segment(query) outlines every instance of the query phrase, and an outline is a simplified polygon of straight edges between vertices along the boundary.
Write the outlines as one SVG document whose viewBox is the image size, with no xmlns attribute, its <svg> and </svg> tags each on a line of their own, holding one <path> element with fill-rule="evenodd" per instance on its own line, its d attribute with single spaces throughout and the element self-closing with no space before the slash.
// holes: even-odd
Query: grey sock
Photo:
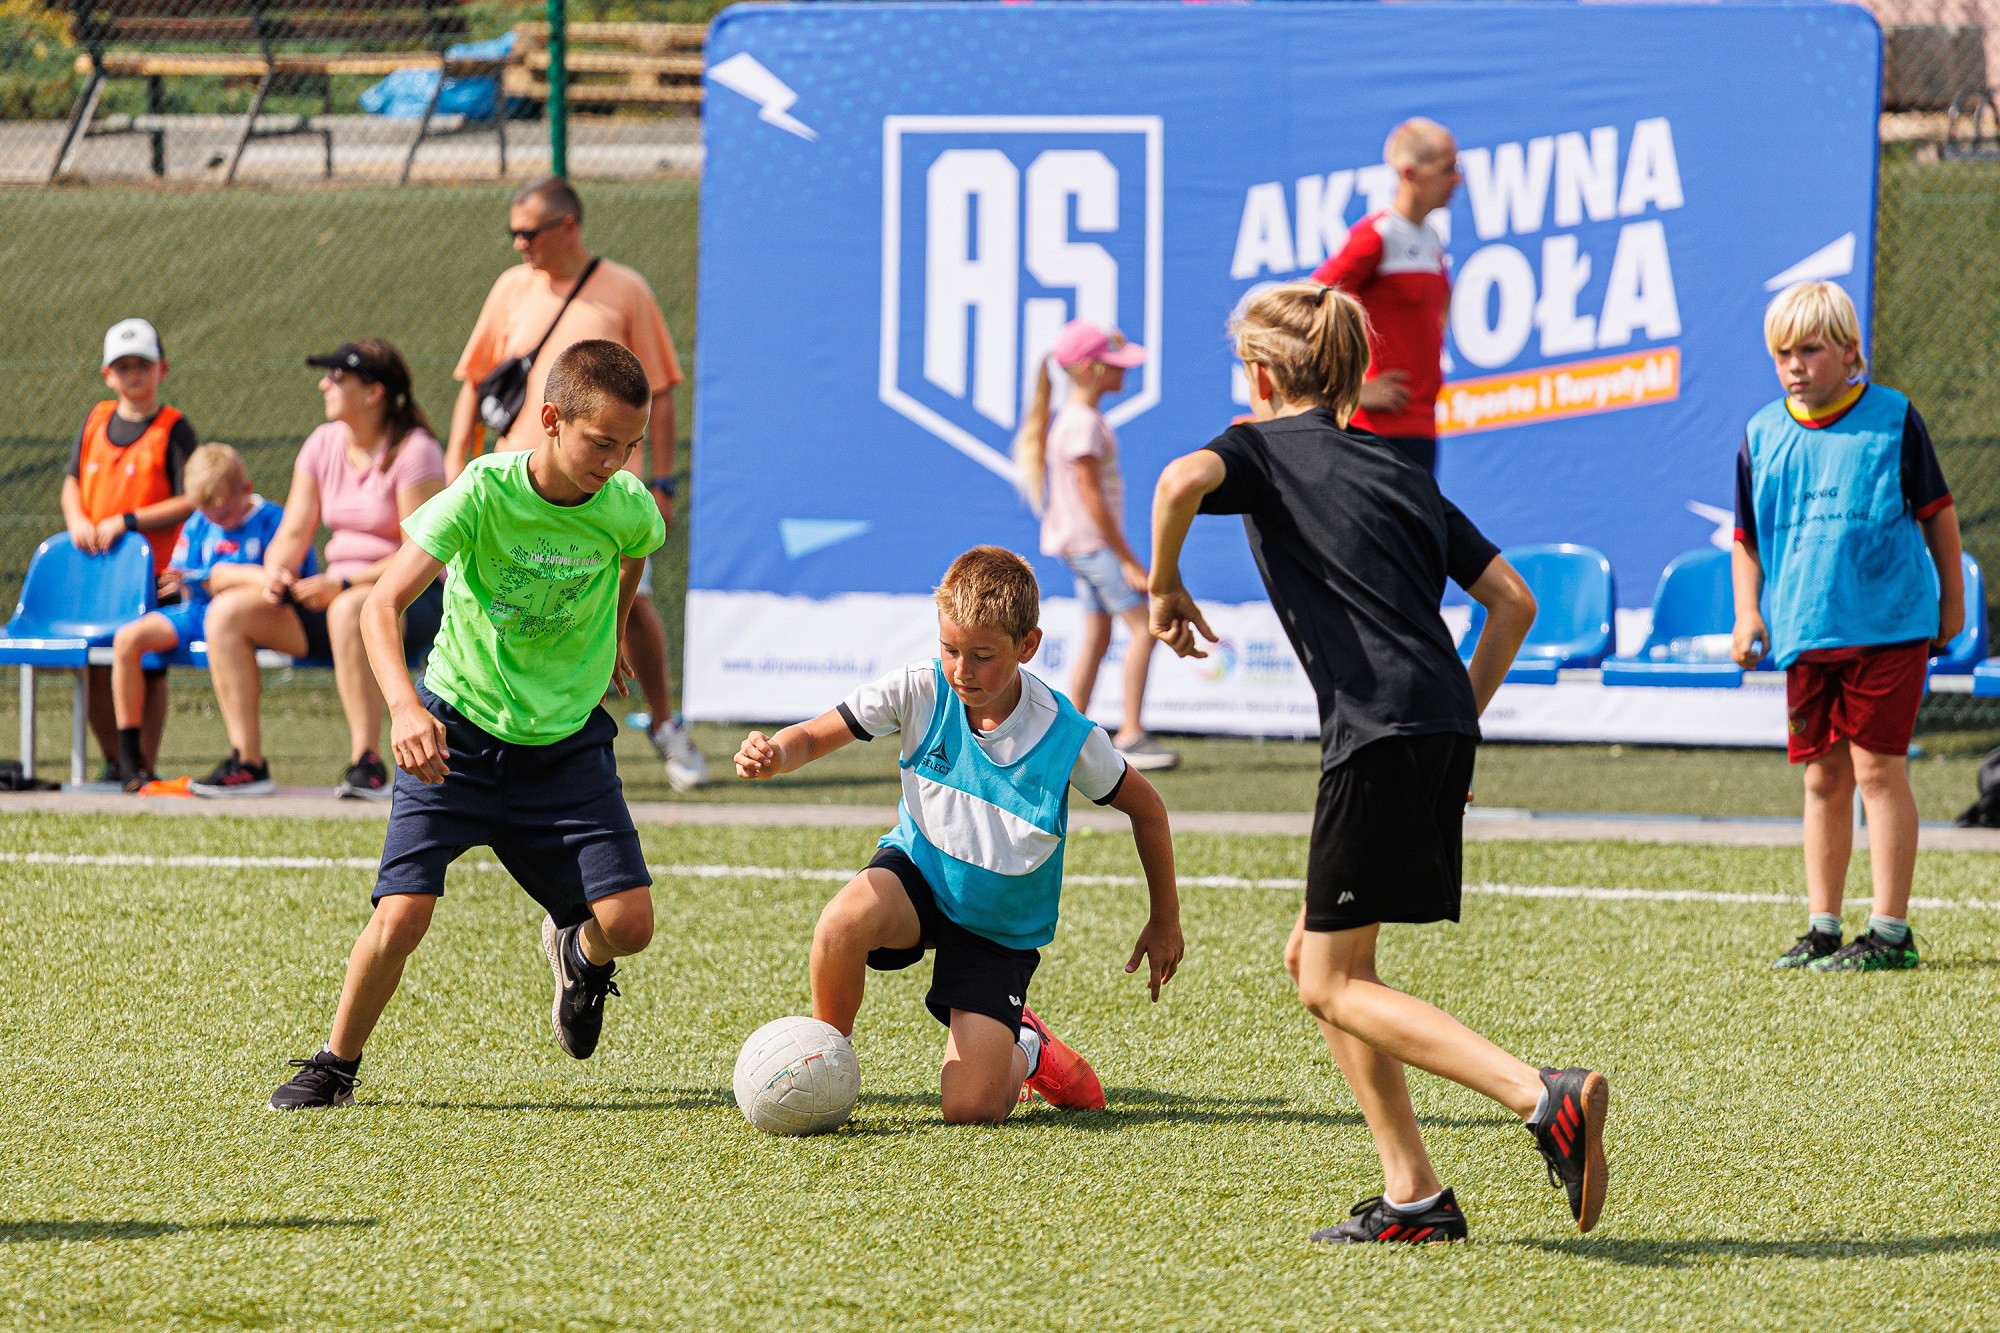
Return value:
<svg viewBox="0 0 2000 1333">
<path fill-rule="evenodd" d="M 1842 931 L 1842 919 L 1840 913 L 1826 913 L 1814 912 L 1809 915 L 1809 931 L 1823 932 L 1839 938 Z"/>
<path fill-rule="evenodd" d="M 1907 918 L 1894 918 L 1879 914 L 1871 914 L 1868 924 L 1868 931 L 1893 944 L 1901 944 L 1908 938 L 1910 931 Z"/>
</svg>

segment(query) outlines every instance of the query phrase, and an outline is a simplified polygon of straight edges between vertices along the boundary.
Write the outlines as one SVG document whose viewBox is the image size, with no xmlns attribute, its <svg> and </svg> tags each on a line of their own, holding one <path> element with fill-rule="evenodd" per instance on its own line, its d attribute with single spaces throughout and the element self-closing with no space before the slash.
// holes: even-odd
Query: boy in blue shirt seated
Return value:
<svg viewBox="0 0 2000 1333">
<path fill-rule="evenodd" d="M 1830 972 L 1915 968 L 1919 957 L 1906 919 L 1917 853 L 1918 813 L 1906 772 L 1908 749 L 1926 686 L 1928 658 L 1963 629 L 1964 598 L 1960 532 L 1953 501 L 1922 418 L 1903 393 L 1868 382 L 1856 307 L 1836 284 L 1815 281 L 1787 288 L 1768 307 L 1763 332 L 1785 395 L 1752 416 L 1739 454 L 1733 575 L 1736 615 L 1731 656 L 1748 670 L 1768 652 L 1787 674 L 1789 759 L 1805 766 L 1804 840 L 1809 929 L 1773 966 Z M 1852 804 L 1857 787 L 1868 817 L 1874 896 L 1867 930 L 1842 948 L 1842 900 L 1853 835 Z M 1759 603 L 1768 588 L 1769 625 Z"/>
<path fill-rule="evenodd" d="M 851 1036 L 869 970 L 906 969 L 936 951 L 926 1008 L 949 1030 L 941 1076 L 942 1113 L 951 1123 L 1002 1122 L 1028 1089 L 1060 1108 L 1103 1109 L 1102 1083 L 1086 1060 L 1054 1035 L 1024 1002 L 1030 980 L 1056 928 L 1070 787 L 1129 816 L 1150 892 L 1151 914 L 1125 967 L 1129 974 L 1147 959 L 1152 998 L 1174 974 L 1183 953 L 1170 826 L 1158 793 L 1118 755 L 1106 733 L 1083 717 L 1065 697 L 1022 669 L 1040 645 L 1038 585 L 1026 560 L 997 546 L 980 546 L 957 558 L 937 590 L 940 657 L 896 670 L 857 690 L 835 709 L 769 737 L 753 731 L 735 756 L 738 776 L 755 780 L 793 771 L 853 741 L 901 733 L 899 824 L 881 839 L 876 857 L 824 908 L 815 931 L 810 964 L 813 1016 Z"/>
<path fill-rule="evenodd" d="M 182 527 L 169 566 L 159 577 L 160 608 L 120 628 L 113 640 L 112 688 L 118 731 L 117 777 L 127 792 L 137 792 L 155 779 L 158 737 L 143 746 L 141 724 L 145 700 L 143 658 L 202 640 L 206 608 L 216 592 L 228 587 L 261 583 L 264 552 L 282 517 L 282 507 L 254 493 L 243 458 L 228 444 L 208 443 L 192 452 L 184 469 L 184 492 L 196 510 Z M 308 551 L 306 573 L 312 572 L 315 557 Z"/>
</svg>

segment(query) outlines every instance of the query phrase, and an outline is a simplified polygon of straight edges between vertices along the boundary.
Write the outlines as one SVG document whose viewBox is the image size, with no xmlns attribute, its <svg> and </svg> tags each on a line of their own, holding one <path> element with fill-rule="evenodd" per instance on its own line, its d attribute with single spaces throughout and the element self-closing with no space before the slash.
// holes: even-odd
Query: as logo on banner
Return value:
<svg viewBox="0 0 2000 1333">
<path fill-rule="evenodd" d="M 1058 330 L 1073 317 L 1120 329 L 1151 350 L 1146 363 L 1128 374 L 1125 391 L 1105 409 L 1113 426 L 1128 421 L 1158 404 L 1162 380 L 1163 124 L 1158 116 L 887 116 L 884 122 L 884 191 L 880 400 L 992 472 L 1011 481 L 1008 447 Z"/>
</svg>

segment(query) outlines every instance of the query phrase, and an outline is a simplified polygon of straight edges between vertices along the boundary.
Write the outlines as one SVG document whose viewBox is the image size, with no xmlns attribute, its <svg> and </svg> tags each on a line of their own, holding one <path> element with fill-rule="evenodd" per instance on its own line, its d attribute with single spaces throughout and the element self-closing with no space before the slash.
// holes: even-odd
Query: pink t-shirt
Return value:
<svg viewBox="0 0 2000 1333">
<path fill-rule="evenodd" d="M 1056 556 L 1084 555 L 1104 549 L 1110 544 L 1085 507 L 1079 486 L 1077 461 L 1091 456 L 1100 459 L 1102 488 L 1109 514 L 1123 522 L 1123 486 L 1117 463 L 1117 440 L 1102 415 L 1093 408 L 1073 403 L 1064 406 L 1049 427 L 1046 450 L 1047 490 L 1041 533 L 1041 553 Z"/>
<path fill-rule="evenodd" d="M 381 469 L 379 449 L 366 467 L 357 469 L 348 458 L 350 430 L 344 422 L 329 422 L 314 430 L 301 447 L 294 471 L 312 477 L 318 488 L 321 523 L 332 532 L 325 550 L 327 572 L 338 577 L 352 577 L 355 572 L 395 553 L 403 541 L 397 504 L 397 492 L 425 481 L 445 479 L 441 447 L 432 435 L 418 428 L 404 438 L 387 470 Z"/>
</svg>

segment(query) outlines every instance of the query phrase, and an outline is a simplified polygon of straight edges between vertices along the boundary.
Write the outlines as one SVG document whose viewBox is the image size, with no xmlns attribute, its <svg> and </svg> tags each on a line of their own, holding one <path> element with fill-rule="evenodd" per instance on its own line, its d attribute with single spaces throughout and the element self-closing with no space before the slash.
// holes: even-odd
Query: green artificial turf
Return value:
<svg viewBox="0 0 2000 1333">
<path fill-rule="evenodd" d="M 1033 1109 L 1001 1129 L 944 1126 L 934 1100 L 942 1032 L 922 1010 L 919 971 L 876 977 L 857 1034 L 864 1095 L 849 1127 L 821 1140 L 767 1140 L 746 1127 L 727 1090 L 736 1046 L 760 1022 L 806 1007 L 805 946 L 827 883 L 782 879 L 661 879 L 657 943 L 625 968 L 599 1056 L 579 1066 L 554 1047 L 532 903 L 494 870 L 462 870 L 368 1054 L 356 1108 L 278 1117 L 262 1099 L 323 1036 L 349 942 L 365 917 L 368 870 L 3 864 L 7 1097 L 0 1099 L 0 1324 L 68 1328 L 1489 1328 L 1944 1328 L 1990 1323 L 2000 1291 L 2000 1177 L 1990 1139 L 2000 1102 L 1988 1060 L 2000 982 L 2000 916 L 1990 906 L 1917 912 L 1927 963 L 1915 974 L 1778 977 L 1764 965 L 1801 927 L 1796 906 L 1469 896 L 1462 925 L 1385 930 L 1382 970 L 1533 1061 L 1592 1062 L 1612 1079 L 1612 1198 L 1599 1231 L 1579 1239 L 1519 1125 L 1480 1098 L 1424 1074 L 1412 1086 L 1439 1168 L 1467 1208 L 1475 1243 L 1455 1249 L 1323 1251 L 1302 1239 L 1378 1186 L 1367 1133 L 1278 965 L 1298 894 L 1280 889 L 1187 889 L 1188 963 L 1157 1008 L 1120 969 L 1145 908 L 1141 889 L 1074 885 L 1033 989 L 1038 1011 L 1098 1064 L 1112 1103 L 1098 1115 Z M 369 824 L 23 816 L 0 822 L 0 852 L 373 858 L 380 832 Z M 1621 845 L 1482 845 L 1467 853 L 1471 881 L 1797 893 L 1796 852 Z M 644 834 L 657 863 L 852 867 L 873 841 L 859 832 L 674 828 Z M 1296 839 L 1182 837 L 1183 874 L 1298 875 L 1304 848 Z M 1990 857 L 1926 855 L 1917 892 L 1956 901 L 1993 898 Z M 1076 838 L 1073 873 L 1131 874 L 1129 839 Z"/>
</svg>

